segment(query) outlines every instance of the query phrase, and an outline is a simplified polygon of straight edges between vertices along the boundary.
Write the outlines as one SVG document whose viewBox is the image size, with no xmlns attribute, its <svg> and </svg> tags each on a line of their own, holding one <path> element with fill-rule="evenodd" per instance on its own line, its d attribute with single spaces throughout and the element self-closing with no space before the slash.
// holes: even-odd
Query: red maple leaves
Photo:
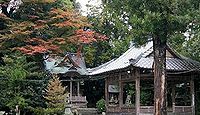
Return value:
<svg viewBox="0 0 200 115">
<path fill-rule="evenodd" d="M 27 45 L 22 47 L 20 47 L 14 48 L 24 53 L 29 55 L 33 55 L 48 52 L 48 51 L 55 52 L 60 52 L 59 44 L 67 44 L 66 40 L 63 38 L 55 38 L 48 41 L 46 41 L 40 38 L 33 38 L 27 41 L 26 40 Z M 83 29 L 79 29 L 75 31 L 73 36 L 71 36 L 69 41 L 77 45 L 93 43 L 93 42 L 102 41 L 108 39 L 105 35 L 101 35 L 101 34 L 94 32 L 96 31 L 88 30 L 84 31 Z M 82 48 L 77 51 L 80 53 L 80 51 L 78 51 L 82 49 Z"/>
<path fill-rule="evenodd" d="M 87 30 L 80 29 L 76 30 L 73 36 L 72 35 L 70 41 L 74 43 L 81 44 L 79 43 L 87 44 L 99 41 L 102 41 L 108 39 L 106 36 L 95 32 L 96 31 L 88 30 Z"/>
<path fill-rule="evenodd" d="M 84 30 L 79 28 L 84 28 L 85 26 L 89 27 L 91 26 L 88 22 L 86 17 L 82 16 L 78 13 L 72 10 L 66 10 L 56 9 L 54 8 L 49 11 L 48 16 L 44 18 L 34 15 L 28 15 L 29 21 L 32 23 L 26 22 L 27 23 L 23 22 L 21 24 L 24 29 L 24 30 L 16 28 L 15 33 L 18 34 L 22 34 L 24 31 L 23 35 L 24 34 L 29 37 L 27 38 L 22 42 L 26 42 L 25 46 L 14 48 L 24 53 L 29 55 L 33 55 L 50 51 L 56 53 L 61 51 L 60 45 L 67 45 L 71 43 L 77 45 L 93 43 L 94 42 L 106 40 L 107 38 L 106 36 L 98 33 L 92 30 Z M 73 33 L 72 35 L 58 36 L 55 35 L 57 34 L 53 31 L 52 27 L 55 30 L 59 28 L 60 31 L 68 31 L 65 29 L 61 29 L 68 27 L 69 27 Z M 46 38 L 43 38 L 42 34 L 44 34 L 42 32 L 47 32 L 48 30 L 48 34 L 51 34 L 52 37 L 47 40 Z M 28 38 L 33 34 L 31 33 L 36 32 L 40 33 L 41 30 L 41 34 L 37 34 L 37 35 L 37 38 Z M 60 33 L 64 33 L 66 32 L 62 32 Z M 38 35 L 42 35 L 41 36 L 38 36 Z"/>
<path fill-rule="evenodd" d="M 58 52 L 60 51 L 58 46 L 53 44 L 52 41 L 48 41 L 48 42 L 43 40 L 39 38 L 33 38 L 29 40 L 28 39 L 27 44 L 29 44 L 23 47 L 20 47 L 14 48 L 24 53 L 29 55 L 33 55 L 47 52 L 49 51 Z"/>
</svg>

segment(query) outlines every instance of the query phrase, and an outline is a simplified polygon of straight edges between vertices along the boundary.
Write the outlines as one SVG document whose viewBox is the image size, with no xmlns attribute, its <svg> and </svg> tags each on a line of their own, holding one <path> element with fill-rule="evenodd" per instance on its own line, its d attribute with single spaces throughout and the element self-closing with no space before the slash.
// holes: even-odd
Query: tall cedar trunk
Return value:
<svg viewBox="0 0 200 115">
<path fill-rule="evenodd" d="M 162 40 L 158 37 L 154 37 L 153 40 L 154 59 L 154 115 L 167 115 L 166 98 L 166 40 Z"/>
</svg>

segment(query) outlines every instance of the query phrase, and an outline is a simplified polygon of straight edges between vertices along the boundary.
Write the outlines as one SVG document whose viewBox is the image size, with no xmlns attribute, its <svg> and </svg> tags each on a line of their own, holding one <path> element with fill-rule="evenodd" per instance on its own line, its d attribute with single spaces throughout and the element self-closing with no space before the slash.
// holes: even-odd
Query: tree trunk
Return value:
<svg viewBox="0 0 200 115">
<path fill-rule="evenodd" d="M 154 115 L 167 115 L 166 100 L 166 68 L 166 40 L 162 40 L 158 37 L 154 37 L 153 40 L 154 59 Z"/>
</svg>

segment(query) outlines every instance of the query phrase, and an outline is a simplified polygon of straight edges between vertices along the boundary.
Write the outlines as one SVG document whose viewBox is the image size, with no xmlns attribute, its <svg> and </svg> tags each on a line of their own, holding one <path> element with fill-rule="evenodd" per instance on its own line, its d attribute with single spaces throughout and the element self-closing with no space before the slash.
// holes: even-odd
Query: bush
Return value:
<svg viewBox="0 0 200 115">
<path fill-rule="evenodd" d="M 33 110 L 35 115 L 45 115 L 45 109 L 40 107 L 39 107 L 37 108 L 36 108 Z"/>
<path fill-rule="evenodd" d="M 100 99 L 96 104 L 96 106 L 99 112 L 105 112 L 105 100 L 104 99 Z"/>
</svg>

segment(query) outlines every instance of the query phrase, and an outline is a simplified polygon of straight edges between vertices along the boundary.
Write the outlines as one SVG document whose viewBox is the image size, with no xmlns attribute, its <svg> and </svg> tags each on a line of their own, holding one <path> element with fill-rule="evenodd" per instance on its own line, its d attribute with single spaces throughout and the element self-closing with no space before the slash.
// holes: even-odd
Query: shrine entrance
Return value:
<svg viewBox="0 0 200 115">
<path fill-rule="evenodd" d="M 104 94 L 105 90 L 105 86 L 104 88 L 105 84 L 105 80 L 104 79 L 101 79 L 97 80 L 90 80 L 84 81 L 84 85 L 83 88 L 84 86 L 83 96 L 84 94 L 87 98 L 88 103 L 87 106 L 89 108 L 96 108 L 96 102 L 102 98 L 104 98 L 105 92 Z"/>
</svg>

